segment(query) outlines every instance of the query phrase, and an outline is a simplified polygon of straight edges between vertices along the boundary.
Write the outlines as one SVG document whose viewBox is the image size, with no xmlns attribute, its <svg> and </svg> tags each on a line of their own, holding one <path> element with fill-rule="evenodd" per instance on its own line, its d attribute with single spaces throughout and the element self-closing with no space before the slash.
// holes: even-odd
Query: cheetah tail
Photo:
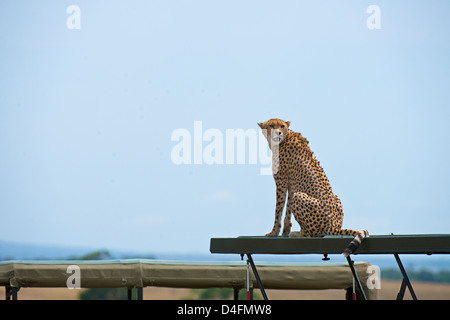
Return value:
<svg viewBox="0 0 450 320">
<path fill-rule="evenodd" d="M 362 230 L 364 231 L 359 232 L 346 248 L 343 253 L 345 257 L 347 257 L 357 249 L 363 240 L 364 238 L 369 237 L 369 234 L 367 230 Z"/>
</svg>

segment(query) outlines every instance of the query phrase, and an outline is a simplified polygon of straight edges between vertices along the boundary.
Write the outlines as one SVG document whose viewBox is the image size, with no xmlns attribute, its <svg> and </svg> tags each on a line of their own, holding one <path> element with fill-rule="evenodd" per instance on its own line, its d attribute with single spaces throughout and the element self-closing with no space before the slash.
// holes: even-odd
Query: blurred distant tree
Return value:
<svg viewBox="0 0 450 320">
<path fill-rule="evenodd" d="M 446 283 L 450 283 L 450 270 L 433 271 L 425 269 L 417 270 L 408 271 L 408 276 L 411 280 L 431 282 Z M 381 274 L 382 279 L 388 279 L 399 280 L 403 279 L 402 275 L 400 271 L 396 269 L 384 269 Z"/>
<path fill-rule="evenodd" d="M 102 249 L 88 253 L 78 259 L 82 260 L 100 260 L 109 259 L 112 257 L 109 251 L 105 249 Z"/>
</svg>

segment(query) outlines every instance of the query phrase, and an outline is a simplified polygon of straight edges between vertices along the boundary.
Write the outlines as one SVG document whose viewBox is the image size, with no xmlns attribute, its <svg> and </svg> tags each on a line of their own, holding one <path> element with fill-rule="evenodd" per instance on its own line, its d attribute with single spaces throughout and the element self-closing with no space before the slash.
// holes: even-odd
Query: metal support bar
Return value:
<svg viewBox="0 0 450 320">
<path fill-rule="evenodd" d="M 255 265 L 251 256 L 251 254 L 247 254 L 248 260 L 249 261 L 252 268 L 253 272 L 255 276 L 259 287 L 263 296 L 264 300 L 268 300 L 268 298 L 265 292 L 265 290 L 262 283 L 258 273 Z"/>
<path fill-rule="evenodd" d="M 359 289 L 363 298 L 363 300 L 367 300 L 366 296 L 359 279 L 353 264 L 354 263 L 351 259 L 350 256 L 347 256 L 347 260 L 354 278 L 355 279 Z"/>
<path fill-rule="evenodd" d="M 5 300 L 18 300 L 18 296 L 17 294 L 20 288 L 17 287 L 5 286 Z"/>
<path fill-rule="evenodd" d="M 406 282 L 404 278 L 402 281 L 402 282 L 399 293 L 398 292 L 396 300 L 403 300 L 404 295 L 406 288 Z"/>
<path fill-rule="evenodd" d="M 417 296 L 416 296 L 408 277 L 406 272 L 400 259 L 397 253 L 394 253 L 394 256 L 396 260 L 401 272 L 403 276 L 402 288 L 403 286 L 403 282 L 406 282 L 406 284 L 410 292 L 413 299 L 413 300 L 417 300 Z M 404 289 L 403 292 L 404 294 Z"/>
</svg>

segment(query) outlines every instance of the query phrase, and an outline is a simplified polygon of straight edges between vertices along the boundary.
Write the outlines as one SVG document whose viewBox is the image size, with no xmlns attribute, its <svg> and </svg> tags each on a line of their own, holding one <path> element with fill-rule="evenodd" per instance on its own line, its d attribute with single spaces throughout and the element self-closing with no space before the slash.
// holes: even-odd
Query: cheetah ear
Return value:
<svg viewBox="0 0 450 320">
<path fill-rule="evenodd" d="M 262 130 L 263 128 L 264 123 L 257 122 L 259 123 L 257 123 Z"/>
<path fill-rule="evenodd" d="M 289 127 L 291 122 L 292 121 L 287 121 L 286 123 L 287 127 Z"/>
</svg>

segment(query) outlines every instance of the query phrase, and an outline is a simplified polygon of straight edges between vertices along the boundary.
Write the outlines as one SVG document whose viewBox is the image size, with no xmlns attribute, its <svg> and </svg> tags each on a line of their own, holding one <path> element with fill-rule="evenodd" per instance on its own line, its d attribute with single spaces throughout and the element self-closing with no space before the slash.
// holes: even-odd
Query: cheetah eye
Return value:
<svg viewBox="0 0 450 320">
<path fill-rule="evenodd" d="M 286 125 L 281 125 L 281 128 L 284 128 L 285 126 Z"/>
<path fill-rule="evenodd" d="M 269 124 L 270 128 L 274 129 L 274 125 L 270 125 Z"/>
</svg>

